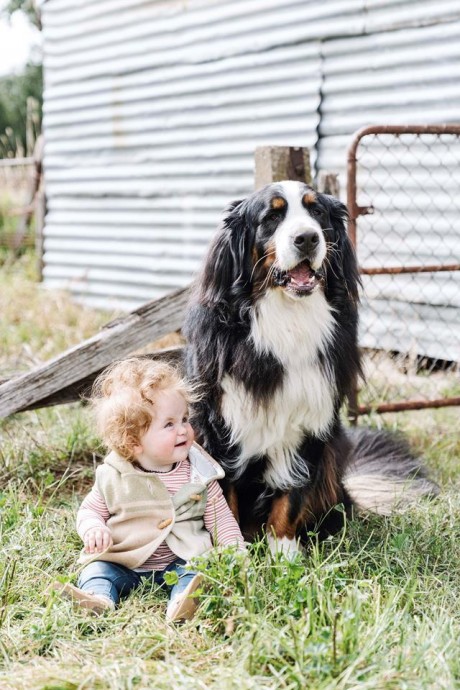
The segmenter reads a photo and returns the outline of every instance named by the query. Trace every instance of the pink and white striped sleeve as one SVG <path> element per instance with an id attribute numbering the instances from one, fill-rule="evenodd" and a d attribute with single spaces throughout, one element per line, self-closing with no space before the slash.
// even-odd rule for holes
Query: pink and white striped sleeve
<path id="1" fill-rule="evenodd" d="M 208 494 L 206 508 L 204 514 L 204 522 L 206 529 L 210 532 L 214 545 L 238 545 L 241 549 L 244 545 L 244 540 L 239 527 L 232 513 L 224 496 L 221 488 L 217 481 L 211 481 L 208 486 Z"/>
<path id="2" fill-rule="evenodd" d="M 106 527 L 106 522 L 110 516 L 106 503 L 100 493 L 94 485 L 93 488 L 83 501 L 77 513 L 76 526 L 77 531 L 82 540 L 84 540 L 84 536 L 87 531 L 92 528 Z"/>

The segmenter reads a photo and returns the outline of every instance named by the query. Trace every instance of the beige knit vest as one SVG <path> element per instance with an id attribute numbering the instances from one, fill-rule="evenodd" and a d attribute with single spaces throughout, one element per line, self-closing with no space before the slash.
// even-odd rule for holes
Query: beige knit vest
<path id="1" fill-rule="evenodd" d="M 140 567 L 164 541 L 177 556 L 186 560 L 203 553 L 212 547 L 211 534 L 205 529 L 203 519 L 207 498 L 207 484 L 224 476 L 223 468 L 195 442 L 189 452 L 191 471 L 190 481 L 182 486 L 172 497 L 157 474 L 139 471 L 129 462 L 113 452 L 108 455 L 104 462 L 96 471 L 96 485 L 105 502 L 110 513 L 107 523 L 112 535 L 113 545 L 101 554 L 87 554 L 82 551 L 78 563 L 85 564 L 97 559 L 121 564 L 131 569 Z"/>

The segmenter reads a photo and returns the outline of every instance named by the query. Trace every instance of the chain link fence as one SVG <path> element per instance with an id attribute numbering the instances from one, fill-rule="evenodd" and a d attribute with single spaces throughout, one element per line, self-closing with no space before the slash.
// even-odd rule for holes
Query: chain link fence
<path id="1" fill-rule="evenodd" d="M 380 412 L 460 405 L 460 125 L 430 126 L 370 127 L 358 132 L 349 150 L 347 194 L 350 217 L 349 231 L 356 248 L 364 287 L 361 311 L 360 342 L 363 351 L 366 382 L 350 402 L 351 417 L 374 410 Z"/>

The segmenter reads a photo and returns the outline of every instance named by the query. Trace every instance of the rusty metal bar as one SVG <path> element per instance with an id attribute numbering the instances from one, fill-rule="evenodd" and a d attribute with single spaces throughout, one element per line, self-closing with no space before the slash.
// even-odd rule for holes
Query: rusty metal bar
<path id="1" fill-rule="evenodd" d="M 357 203 L 356 199 L 357 195 L 356 172 L 356 168 L 357 160 L 356 156 L 358 147 L 363 137 L 374 134 L 392 134 L 398 136 L 404 134 L 414 134 L 418 135 L 425 134 L 451 134 L 460 135 L 460 124 L 442 124 L 438 125 L 408 125 L 396 126 L 378 125 L 365 127 L 361 129 L 356 133 L 348 150 L 347 165 L 347 203 L 349 215 L 348 230 L 349 236 L 352 243 L 355 248 L 357 239 L 356 234 L 356 222 L 359 215 L 365 215 L 373 212 L 373 207 L 360 207 Z"/>
<path id="2" fill-rule="evenodd" d="M 359 216 L 374 213 L 374 209 L 372 205 L 365 207 L 359 206 L 357 202 L 357 151 L 362 139 L 369 135 L 380 135 L 389 134 L 397 137 L 404 134 L 421 135 L 431 134 L 435 135 L 450 134 L 460 137 L 460 124 L 446 124 L 435 125 L 378 125 L 365 127 L 357 131 L 348 150 L 347 165 L 347 203 L 349 216 L 348 225 L 348 233 L 355 250 L 357 249 L 357 220 Z M 358 416 L 372 412 L 382 413 L 445 407 L 460 405 L 460 397 L 453 397 L 434 400 L 402 401 L 394 403 L 383 403 L 379 405 L 359 405 L 358 392 L 358 381 L 349 396 L 349 418 L 352 424 L 356 424 Z M 360 273 L 366 275 L 375 275 L 451 271 L 460 271 L 460 264 L 445 265 L 388 267 L 374 268 L 360 268 Z"/>
<path id="3" fill-rule="evenodd" d="M 393 412 L 447 407 L 460 405 L 460 397 L 453 397 L 434 400 L 403 401 L 395 403 L 387 403 L 374 406 L 372 405 L 358 405 L 357 412 L 359 414 L 367 414 L 372 412 L 379 413 Z"/>
<path id="4" fill-rule="evenodd" d="M 414 266 L 410 267 L 390 267 L 368 268 L 360 268 L 360 273 L 364 275 L 402 274 L 430 272 L 441 272 L 446 271 L 448 272 L 460 270 L 460 264 L 451 264 L 449 265 Z"/>

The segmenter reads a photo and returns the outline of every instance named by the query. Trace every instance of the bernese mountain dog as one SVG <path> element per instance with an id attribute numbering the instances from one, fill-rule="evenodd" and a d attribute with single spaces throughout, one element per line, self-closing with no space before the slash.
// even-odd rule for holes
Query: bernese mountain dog
<path id="1" fill-rule="evenodd" d="M 247 540 L 264 530 L 271 545 L 288 554 L 296 553 L 312 528 L 322 535 L 336 532 L 353 505 L 383 513 L 392 509 L 397 500 L 406 502 L 416 495 L 436 493 L 436 486 L 427 479 L 421 462 L 411 454 L 405 442 L 386 433 L 344 429 L 340 410 L 361 371 L 357 334 L 360 279 L 355 254 L 345 228 L 346 208 L 340 201 L 299 182 L 286 181 L 266 186 L 245 199 L 230 204 L 210 248 L 203 269 L 194 287 L 185 323 L 187 375 L 200 387 L 202 399 L 193 408 L 192 419 L 200 443 L 221 463 L 226 472 L 225 494 Z"/>

